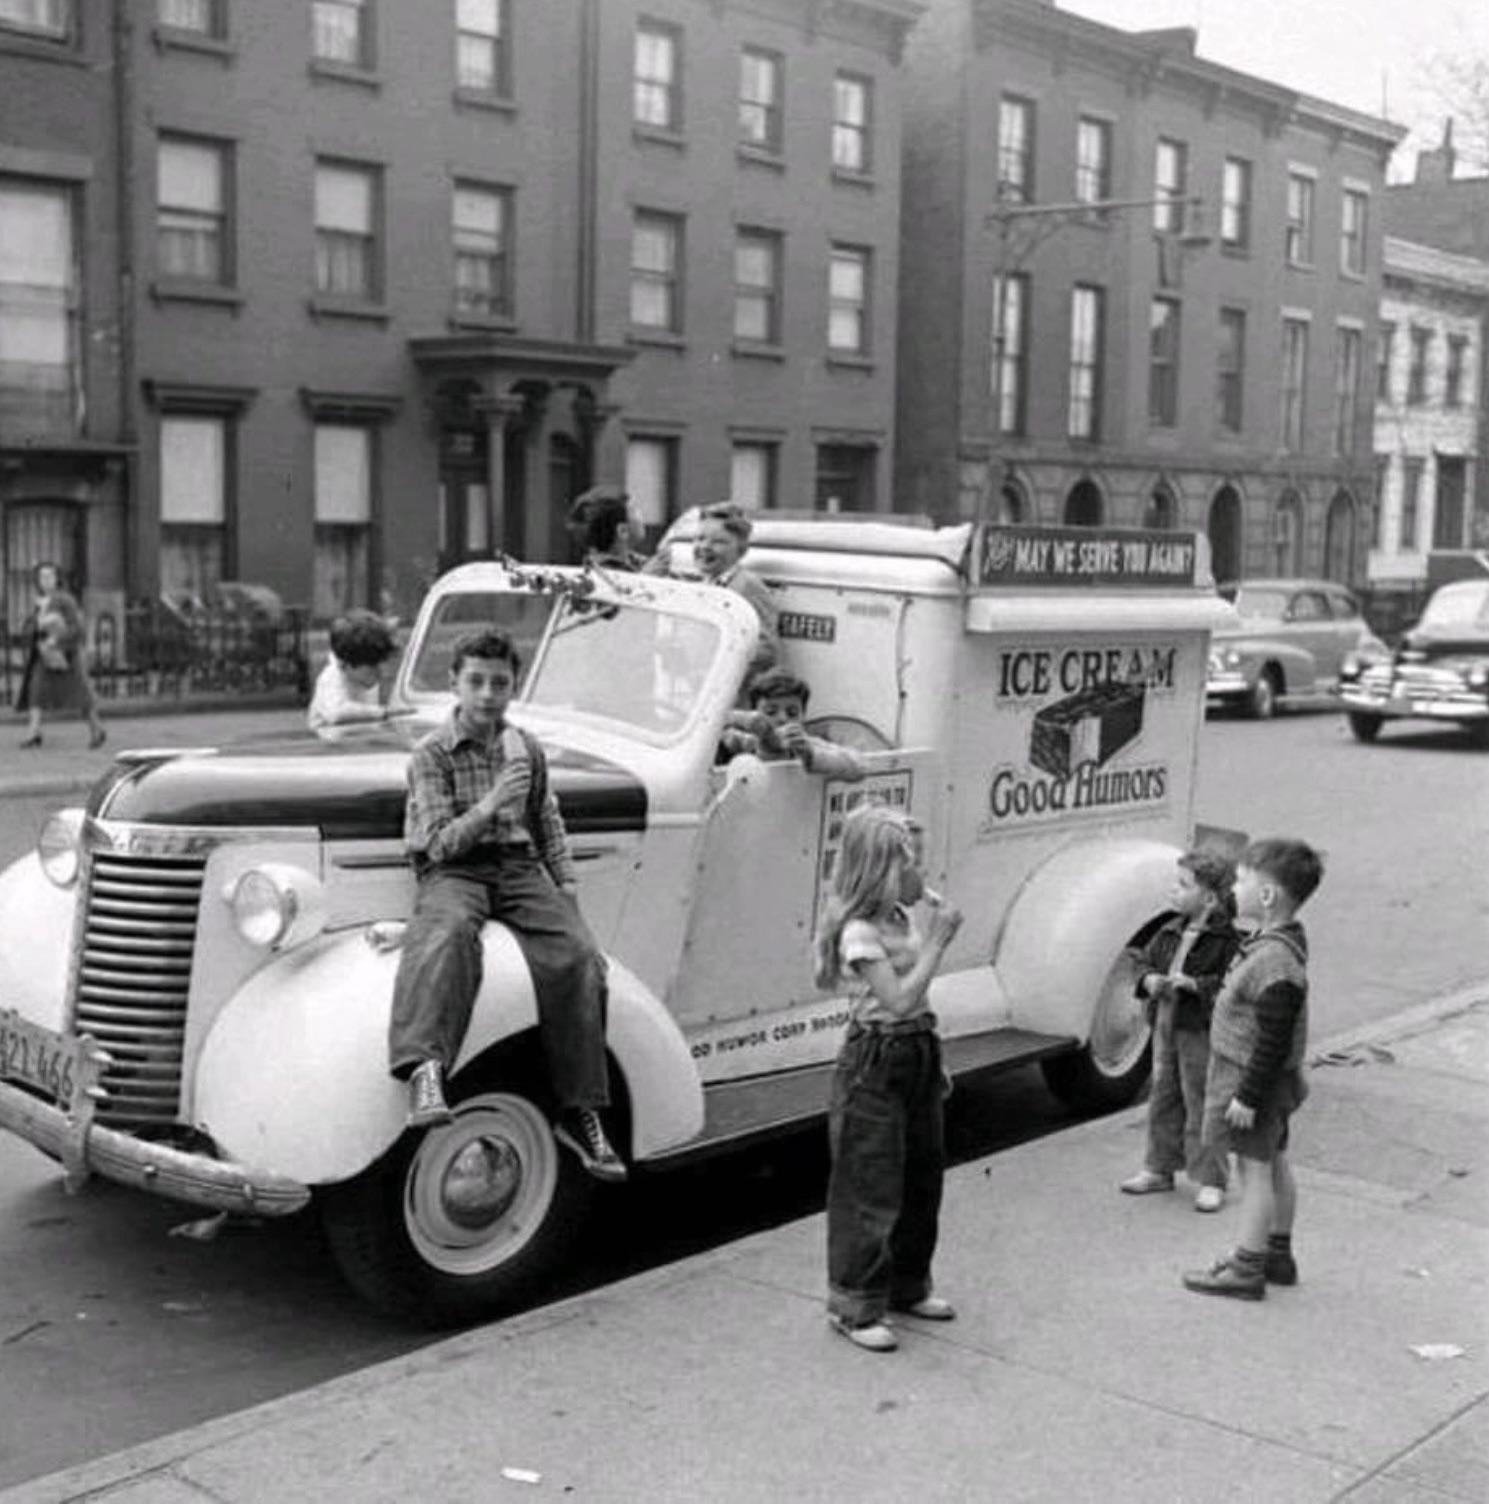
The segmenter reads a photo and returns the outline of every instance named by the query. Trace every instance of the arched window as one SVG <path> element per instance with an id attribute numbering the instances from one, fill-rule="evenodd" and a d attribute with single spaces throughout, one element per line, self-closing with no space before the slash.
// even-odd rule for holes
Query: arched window
<path id="1" fill-rule="evenodd" d="M 1242 509 L 1239 494 L 1233 486 L 1225 485 L 1217 492 L 1210 505 L 1207 523 L 1207 531 L 1212 557 L 1212 572 L 1217 583 L 1223 584 L 1240 580 L 1242 573 Z"/>
<path id="2" fill-rule="evenodd" d="M 1096 527 L 1102 523 L 1103 505 L 1101 492 L 1094 482 L 1088 479 L 1082 479 L 1073 486 L 1067 496 L 1064 509 L 1064 521 L 1067 525 Z"/>
<path id="3" fill-rule="evenodd" d="M 1021 485 L 1013 480 L 1006 480 L 1002 486 L 994 520 L 1003 524 L 1019 524 L 1029 520 L 1028 510 L 1025 494 Z"/>
<path id="4" fill-rule="evenodd" d="M 1160 482 L 1151 493 L 1144 511 L 1142 522 L 1144 528 L 1158 530 L 1172 530 L 1178 525 L 1178 503 L 1173 491 L 1166 483 Z"/>
<path id="5" fill-rule="evenodd" d="M 1340 489 L 1331 501 L 1326 520 L 1324 556 L 1324 573 L 1326 578 L 1348 584 L 1353 579 L 1357 536 L 1357 509 L 1353 498 L 1349 492 Z"/>
<path id="6" fill-rule="evenodd" d="M 1296 576 L 1302 574 L 1303 540 L 1303 513 L 1301 497 L 1295 490 L 1287 490 L 1277 501 L 1272 518 L 1271 554 L 1273 572 L 1279 576 Z"/>

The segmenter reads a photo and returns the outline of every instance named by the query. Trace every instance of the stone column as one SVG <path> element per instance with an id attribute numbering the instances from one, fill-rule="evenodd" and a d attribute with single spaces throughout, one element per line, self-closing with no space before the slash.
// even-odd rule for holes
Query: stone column
<path id="1" fill-rule="evenodd" d="M 487 446 L 487 530 L 488 546 L 493 553 L 505 550 L 507 533 L 505 443 L 508 424 L 520 422 L 525 406 L 522 397 L 508 393 L 477 399 L 473 404 L 475 410 L 485 419 Z"/>

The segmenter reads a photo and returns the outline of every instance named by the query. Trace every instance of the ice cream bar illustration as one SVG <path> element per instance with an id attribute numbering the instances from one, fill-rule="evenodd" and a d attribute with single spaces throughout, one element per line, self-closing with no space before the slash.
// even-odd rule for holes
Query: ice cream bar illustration
<path id="1" fill-rule="evenodd" d="M 1089 687 L 1043 708 L 1035 715 L 1030 742 L 1030 762 L 1037 768 L 1057 778 L 1068 778 L 1083 763 L 1103 764 L 1138 736 L 1142 728 L 1144 697 L 1143 686 L 1111 681 Z"/>

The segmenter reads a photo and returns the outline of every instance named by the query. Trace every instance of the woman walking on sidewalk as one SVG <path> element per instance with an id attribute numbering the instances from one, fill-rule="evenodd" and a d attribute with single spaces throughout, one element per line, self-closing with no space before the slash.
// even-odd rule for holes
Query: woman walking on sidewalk
<path id="1" fill-rule="evenodd" d="M 34 568 L 36 604 L 27 622 L 28 649 L 16 706 L 28 714 L 27 734 L 20 744 L 24 749 L 41 746 L 43 712 L 78 711 L 89 724 L 89 748 L 98 748 L 106 738 L 84 662 L 84 625 L 81 609 L 73 596 L 62 587 L 58 566 L 44 561 Z"/>
<path id="2" fill-rule="evenodd" d="M 827 914 L 815 940 L 816 981 L 826 990 L 848 983 L 851 1013 L 832 1084 L 829 1119 L 832 1166 L 827 1196 L 829 1324 L 855 1344 L 872 1351 L 894 1351 L 898 1341 L 885 1318 L 891 1309 L 928 1320 L 953 1320 L 952 1305 L 932 1293 L 931 1264 L 937 1239 L 944 1164 L 944 1080 L 935 1017 L 926 1004 L 927 988 L 962 921 L 962 914 L 925 888 L 913 827 L 905 817 L 880 805 L 862 804 L 847 816 Z M 923 941 L 909 909 L 923 899 L 931 908 L 928 934 Z"/>

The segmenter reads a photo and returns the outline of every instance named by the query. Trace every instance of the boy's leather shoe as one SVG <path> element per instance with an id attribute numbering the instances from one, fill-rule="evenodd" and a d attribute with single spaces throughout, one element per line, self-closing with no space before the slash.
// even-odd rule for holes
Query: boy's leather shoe
<path id="1" fill-rule="evenodd" d="M 443 1093 L 441 1065 L 437 1061 L 429 1060 L 418 1065 L 409 1077 L 409 1109 L 407 1126 L 411 1128 L 423 1128 L 451 1122 L 453 1115 Z"/>
<path id="2" fill-rule="evenodd" d="M 618 1183 L 627 1180 L 627 1168 L 609 1142 L 598 1114 L 594 1109 L 575 1109 L 556 1124 L 553 1131 L 557 1141 L 576 1155 L 584 1169 L 594 1178 L 611 1183 Z"/>
<path id="3" fill-rule="evenodd" d="M 1268 1250 L 1264 1268 L 1265 1282 L 1282 1286 L 1292 1286 L 1298 1283 L 1298 1268 L 1291 1252 L 1272 1251 Z"/>
<path id="4" fill-rule="evenodd" d="M 893 1309 L 897 1312 L 924 1320 L 944 1322 L 954 1320 L 957 1312 L 950 1302 L 940 1296 L 928 1295 L 920 1300 L 910 1303 L 894 1305 Z"/>
<path id="5" fill-rule="evenodd" d="M 1174 1187 L 1173 1175 L 1165 1175 L 1144 1168 L 1120 1183 L 1119 1188 L 1124 1193 L 1132 1195 L 1141 1195 L 1172 1191 Z"/>
<path id="6" fill-rule="evenodd" d="M 859 1347 L 875 1352 L 891 1352 L 897 1349 L 898 1341 L 892 1329 L 882 1320 L 856 1324 L 852 1323 L 845 1317 L 829 1312 L 828 1322 L 833 1329 Z"/>
<path id="7" fill-rule="evenodd" d="M 1243 1272 L 1227 1257 L 1221 1257 L 1207 1270 L 1185 1272 L 1183 1276 L 1184 1287 L 1195 1292 L 1256 1301 L 1264 1299 L 1266 1292 L 1264 1274 L 1249 1275 Z"/>

